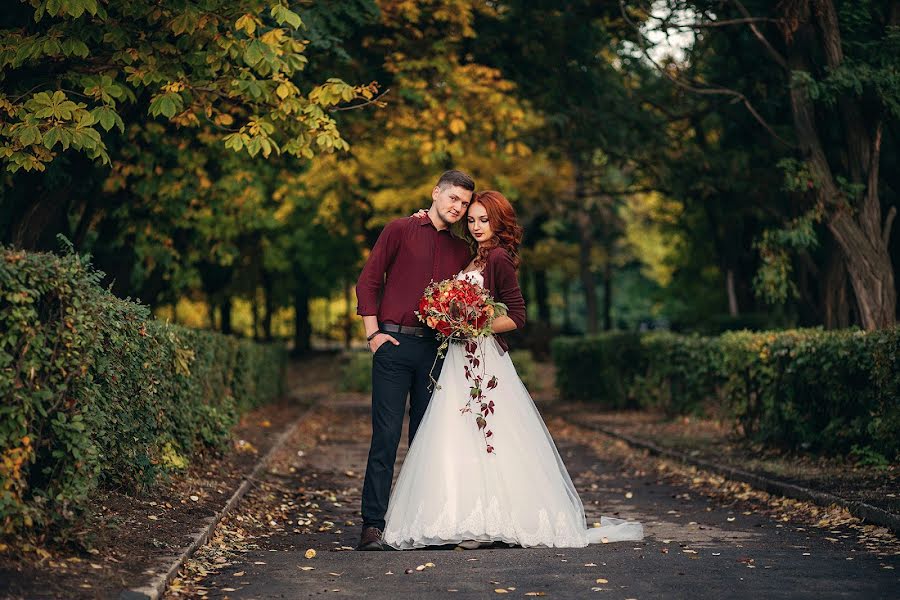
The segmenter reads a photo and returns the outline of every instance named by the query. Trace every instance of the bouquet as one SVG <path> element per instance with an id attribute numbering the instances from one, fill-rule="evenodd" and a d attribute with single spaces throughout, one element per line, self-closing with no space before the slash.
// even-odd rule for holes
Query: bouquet
<path id="1" fill-rule="evenodd" d="M 418 318 L 429 327 L 435 330 L 441 342 L 438 351 L 438 357 L 442 356 L 451 342 L 465 343 L 465 356 L 468 363 L 464 368 L 466 379 L 471 384 L 466 404 L 460 409 L 461 415 L 476 414 L 475 424 L 484 436 L 487 453 L 494 453 L 494 448 L 489 441 L 493 434 L 487 425 L 487 418 L 494 413 L 495 407 L 493 400 L 487 399 L 486 392 L 497 387 L 498 382 L 496 376 L 489 377 L 486 373 L 483 346 L 477 343 L 477 338 L 493 334 L 491 323 L 498 316 L 507 314 L 507 306 L 494 300 L 486 289 L 465 279 L 448 279 L 428 285 L 419 303 Z"/>

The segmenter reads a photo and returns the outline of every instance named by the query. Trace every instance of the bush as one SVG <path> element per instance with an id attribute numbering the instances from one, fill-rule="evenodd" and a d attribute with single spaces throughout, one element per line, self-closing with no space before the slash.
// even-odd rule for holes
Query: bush
<path id="1" fill-rule="evenodd" d="M 556 374 L 560 397 L 565 400 L 597 402 L 607 408 L 616 409 L 634 405 L 635 401 L 633 383 L 637 377 L 646 371 L 645 363 L 646 357 L 641 348 L 641 335 L 636 333 L 615 332 L 590 336 L 557 338 L 551 345 L 551 353 L 557 367 Z"/>
<path id="2" fill-rule="evenodd" d="M 717 337 L 685 336 L 668 333 L 628 334 L 614 333 L 582 338 L 560 338 L 553 343 L 553 354 L 557 369 L 557 383 L 562 399 L 597 402 L 606 408 L 633 406 L 662 409 L 670 415 L 709 412 L 730 416 L 748 437 L 789 448 L 831 453 L 875 451 L 889 458 L 900 457 L 900 328 L 869 333 L 858 331 L 793 330 L 778 332 L 729 332 Z"/>
<path id="3" fill-rule="evenodd" d="M 370 393 L 372 389 L 372 353 L 368 350 L 347 352 L 342 359 L 345 361 L 341 371 L 341 380 L 338 388 L 344 391 L 361 392 Z"/>
<path id="4" fill-rule="evenodd" d="M 509 354 L 518 375 L 525 387 L 533 394 L 537 388 L 539 383 L 537 380 L 536 365 L 531 351 L 527 350 L 511 350 Z"/>
<path id="5" fill-rule="evenodd" d="M 281 346 L 263 346 L 214 333 L 168 325 L 153 319 L 147 307 L 117 298 L 99 286 L 101 276 L 78 256 L 23 252 L 0 248 L 0 396 L 4 398 L 0 411 L 0 518 L 5 535 L 33 527 L 44 532 L 72 521 L 99 485 L 136 489 L 153 483 L 161 472 L 185 466 L 187 460 L 206 451 L 222 448 L 240 412 L 280 396 L 286 355 Z"/>

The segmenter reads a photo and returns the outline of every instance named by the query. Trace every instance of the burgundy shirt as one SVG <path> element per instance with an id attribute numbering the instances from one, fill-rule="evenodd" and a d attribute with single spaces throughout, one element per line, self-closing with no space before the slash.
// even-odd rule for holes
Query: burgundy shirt
<path id="1" fill-rule="evenodd" d="M 414 313 L 426 287 L 433 281 L 439 281 L 454 277 L 471 261 L 471 253 L 467 243 L 446 230 L 437 230 L 429 217 L 403 217 L 389 223 L 381 233 L 364 266 L 357 283 L 356 292 L 358 302 L 357 313 L 362 316 L 377 315 L 378 321 L 409 326 L 424 326 Z"/>
<path id="2" fill-rule="evenodd" d="M 503 249 L 498 247 L 491 250 L 488 254 L 486 264 L 483 270 L 485 288 L 490 292 L 495 301 L 501 302 L 507 305 L 509 317 L 513 320 L 519 330 L 524 327 L 526 320 L 526 305 L 518 282 L 517 271 L 510 255 Z M 508 345 L 502 334 L 494 336 L 504 351 L 508 351 Z"/>

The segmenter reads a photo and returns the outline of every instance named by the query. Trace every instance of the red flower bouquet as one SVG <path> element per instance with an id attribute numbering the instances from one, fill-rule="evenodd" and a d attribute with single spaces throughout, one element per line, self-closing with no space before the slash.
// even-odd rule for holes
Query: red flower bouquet
<path id="1" fill-rule="evenodd" d="M 487 453 L 494 453 L 494 447 L 487 441 L 494 434 L 487 426 L 487 417 L 494 413 L 495 403 L 488 399 L 485 392 L 496 388 L 498 384 L 496 376 L 488 377 L 485 372 L 484 347 L 476 341 L 481 337 L 491 335 L 493 331 L 491 326 L 495 317 L 506 314 L 507 308 L 503 303 L 494 301 L 489 292 L 481 286 L 464 279 L 449 279 L 431 284 L 425 291 L 416 314 L 421 321 L 436 331 L 442 342 L 437 354 L 441 357 L 451 342 L 464 342 L 466 359 L 465 376 L 470 385 L 470 393 L 466 403 L 460 410 L 462 414 L 474 414 L 476 406 L 478 414 L 475 423 L 484 436 Z"/>

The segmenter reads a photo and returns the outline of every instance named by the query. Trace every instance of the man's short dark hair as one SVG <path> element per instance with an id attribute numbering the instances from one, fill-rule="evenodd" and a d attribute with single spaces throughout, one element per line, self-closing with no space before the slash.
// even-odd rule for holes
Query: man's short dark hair
<path id="1" fill-rule="evenodd" d="M 436 185 L 443 190 L 448 187 L 455 186 L 474 192 L 475 188 L 475 183 L 472 177 L 462 171 L 456 170 L 448 170 L 441 175 Z"/>

